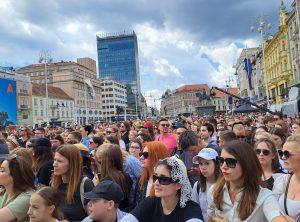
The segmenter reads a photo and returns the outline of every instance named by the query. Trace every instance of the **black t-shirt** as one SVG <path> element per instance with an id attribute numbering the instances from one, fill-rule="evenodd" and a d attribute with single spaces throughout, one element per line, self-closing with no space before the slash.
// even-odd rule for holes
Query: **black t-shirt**
<path id="1" fill-rule="evenodd" d="M 49 161 L 45 163 L 39 170 L 36 176 L 37 178 L 38 185 L 39 184 L 43 184 L 41 185 L 49 186 L 51 179 L 53 168 L 53 161 Z"/>
<path id="2" fill-rule="evenodd" d="M 70 204 L 67 204 L 66 201 L 67 190 L 68 184 L 64 183 L 63 183 L 59 186 L 57 190 L 61 195 L 61 199 L 60 206 L 59 206 L 64 215 L 66 220 L 71 221 L 82 221 L 87 215 L 81 201 L 80 190 L 80 186 L 82 179 L 81 177 L 80 183 L 78 185 L 73 197 L 74 201 Z M 86 179 L 85 183 L 84 184 L 84 192 L 88 192 L 92 190 L 94 186 L 92 181 L 90 179 Z M 85 206 L 88 202 L 88 200 L 84 199 Z"/>
<path id="3" fill-rule="evenodd" d="M 131 213 L 132 215 L 136 217 L 139 222 L 154 222 L 152 221 L 159 222 L 183 222 L 187 221 L 191 219 L 199 219 L 203 221 L 202 211 L 201 210 L 200 206 L 196 203 L 192 201 L 190 201 L 186 202 L 186 206 L 184 208 L 180 208 L 179 202 L 177 205 L 175 209 L 168 215 L 164 215 L 161 203 L 161 199 L 158 197 L 148 197 L 142 201 Z"/>

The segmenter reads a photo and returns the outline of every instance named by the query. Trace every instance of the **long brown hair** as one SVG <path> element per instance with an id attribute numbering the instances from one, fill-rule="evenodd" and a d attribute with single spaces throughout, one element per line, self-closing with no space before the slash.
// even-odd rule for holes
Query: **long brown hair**
<path id="1" fill-rule="evenodd" d="M 53 161 L 53 154 L 51 146 L 49 147 L 45 146 L 41 146 L 39 147 L 33 147 L 33 166 L 32 164 L 33 171 L 37 173 L 39 170 L 43 165 L 44 164 L 50 161 Z"/>
<path id="2" fill-rule="evenodd" d="M 44 201 L 47 206 L 51 206 L 53 205 L 55 207 L 53 212 L 52 213 L 52 217 L 56 218 L 54 219 L 63 220 L 64 218 L 64 216 L 62 212 L 59 207 L 60 201 L 60 195 L 57 191 L 57 190 L 52 187 L 43 187 L 35 193 L 42 197 Z"/>
<path id="3" fill-rule="evenodd" d="M 99 147 L 99 148 L 95 154 L 98 167 L 99 171 L 98 178 L 99 176 L 99 181 L 109 178 L 114 181 L 120 185 L 123 191 L 128 193 L 130 192 L 130 188 L 123 173 L 123 158 L 121 150 L 119 146 L 114 144 L 104 144 Z"/>
<path id="4" fill-rule="evenodd" d="M 142 168 L 142 171 L 139 183 L 140 188 L 144 186 L 147 182 L 149 179 L 150 173 L 152 173 L 154 168 L 154 167 L 160 159 L 162 159 L 166 158 L 170 156 L 170 154 L 167 148 L 163 143 L 155 141 L 153 141 L 145 144 L 146 147 L 147 145 L 149 155 L 148 157 L 149 163 L 149 167 L 145 168 Z M 153 185 L 150 192 L 151 197 L 152 196 L 154 196 L 154 190 Z"/>
<path id="5" fill-rule="evenodd" d="M 35 188 L 34 181 L 35 177 L 30 165 L 29 164 L 24 157 L 15 154 L 8 156 L 5 161 L 8 161 L 8 165 L 10 173 L 10 175 L 13 179 L 13 191 L 15 195 L 19 195 L 23 192 L 36 189 Z M 2 196 L 5 191 L 1 193 L 0 194 Z"/>
<path id="6" fill-rule="evenodd" d="M 66 202 L 67 204 L 71 204 L 73 202 L 74 198 L 74 194 L 80 182 L 81 177 L 82 173 L 82 160 L 79 149 L 75 146 L 70 144 L 66 144 L 59 147 L 56 152 L 68 159 L 69 163 L 68 177 L 69 179 L 66 198 Z M 57 189 L 62 182 L 62 176 L 60 175 L 53 175 L 52 182 L 51 186 Z"/>
<path id="7" fill-rule="evenodd" d="M 229 143 L 227 147 L 223 148 L 222 152 L 224 150 L 236 158 L 236 159 L 241 166 L 243 177 L 243 192 L 240 200 L 239 201 L 237 210 L 239 219 L 243 221 L 249 217 L 253 211 L 256 205 L 256 200 L 258 196 L 260 189 L 261 179 L 263 172 L 260 164 L 256 154 L 253 149 L 248 143 L 241 141 L 236 140 Z M 213 199 L 215 204 L 219 210 L 222 210 L 223 197 L 224 187 L 226 182 L 224 177 L 216 182 L 213 192 Z"/>

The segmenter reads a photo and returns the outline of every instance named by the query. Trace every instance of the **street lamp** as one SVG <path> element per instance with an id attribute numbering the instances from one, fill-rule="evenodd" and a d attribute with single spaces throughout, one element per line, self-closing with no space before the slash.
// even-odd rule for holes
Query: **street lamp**
<path id="1" fill-rule="evenodd" d="M 40 63 L 44 62 L 44 70 L 45 80 L 46 96 L 46 124 L 50 123 L 49 122 L 49 113 L 48 115 L 49 110 L 49 106 L 48 89 L 48 84 L 47 67 L 47 63 L 51 63 L 52 62 L 51 53 L 48 51 L 42 50 L 40 53 L 39 59 L 39 63 Z"/>
<path id="2" fill-rule="evenodd" d="M 259 32 L 261 35 L 261 43 L 263 58 L 263 73 L 262 73 L 265 78 L 264 77 L 265 83 L 266 92 L 267 102 L 267 108 L 269 108 L 270 107 L 269 94 L 267 77 L 266 72 L 265 57 L 264 44 L 264 40 L 267 36 L 266 30 L 270 30 L 272 28 L 272 24 L 267 22 L 265 18 L 266 17 L 262 15 L 257 19 L 256 24 L 255 24 L 249 28 L 253 32 Z"/>

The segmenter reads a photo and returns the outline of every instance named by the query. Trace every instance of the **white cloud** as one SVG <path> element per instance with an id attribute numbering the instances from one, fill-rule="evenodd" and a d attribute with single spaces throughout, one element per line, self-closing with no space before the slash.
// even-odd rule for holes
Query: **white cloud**
<path id="1" fill-rule="evenodd" d="M 157 60 L 154 60 L 154 71 L 159 75 L 167 77 L 171 77 L 175 76 L 180 77 L 181 75 L 181 74 L 178 68 L 173 65 L 172 65 L 165 59 L 161 59 Z"/>

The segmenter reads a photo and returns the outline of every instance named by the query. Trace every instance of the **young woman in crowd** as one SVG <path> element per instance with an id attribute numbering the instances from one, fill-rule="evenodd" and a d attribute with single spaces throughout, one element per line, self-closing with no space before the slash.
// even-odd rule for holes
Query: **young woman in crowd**
<path id="1" fill-rule="evenodd" d="M 27 213 L 29 205 L 30 196 L 34 191 L 35 188 L 34 183 L 34 174 L 31 167 L 23 157 L 13 154 L 8 157 L 2 163 L 0 169 L 0 184 L 2 188 L 0 188 L 0 220 L 4 222 L 13 221 L 27 221 Z"/>
<path id="2" fill-rule="evenodd" d="M 9 138 L 6 142 L 8 149 L 11 151 L 17 148 L 18 146 L 19 148 L 19 144 L 16 139 L 12 138 Z"/>
<path id="3" fill-rule="evenodd" d="M 103 180 L 108 178 L 114 181 L 120 185 L 124 193 L 124 200 L 120 201 L 119 209 L 123 211 L 128 211 L 130 203 L 129 202 L 129 198 L 132 181 L 130 178 L 130 176 L 123 171 L 123 158 L 121 150 L 119 146 L 114 144 L 102 144 L 97 151 L 95 157 L 96 163 L 98 167 L 98 171 L 95 176 L 94 181 L 95 186 Z"/>
<path id="4" fill-rule="evenodd" d="M 82 177 L 82 160 L 79 149 L 73 145 L 69 144 L 67 145 L 63 145 L 57 149 L 55 153 L 53 166 L 54 170 L 52 179 L 51 186 L 57 189 L 60 194 L 62 198 L 59 206 L 63 213 L 66 220 L 73 221 L 80 221 L 84 219 L 87 215 L 86 210 L 87 200 L 82 199 L 83 192 L 87 192 L 92 190 L 93 186 L 92 181 L 86 178 Z"/>
<path id="5" fill-rule="evenodd" d="M 284 221 L 288 221 L 281 215 L 281 211 L 279 205 L 271 191 L 265 188 L 260 187 L 263 171 L 256 155 L 252 147 L 243 141 L 233 141 L 228 146 L 223 148 L 219 159 L 218 159 L 223 176 L 224 177 L 219 180 L 212 186 L 208 194 L 208 221 L 226 221 L 234 222 L 247 220 L 248 221 L 262 222 L 269 221 L 275 222 Z"/>
<path id="6" fill-rule="evenodd" d="M 187 170 L 183 162 L 175 156 L 158 161 L 154 169 L 152 177 L 154 186 L 155 196 L 148 197 L 141 202 L 137 207 L 121 220 L 121 222 L 136 222 L 140 221 L 147 222 L 163 222 L 167 221 L 170 222 L 185 221 L 202 222 L 203 220 L 201 209 L 198 204 L 197 204 L 191 200 L 191 195 L 192 189 L 187 174 Z"/>
<path id="7" fill-rule="evenodd" d="M 135 130 L 130 130 L 129 133 L 129 140 L 130 142 L 137 138 L 138 134 L 139 133 Z"/>
<path id="8" fill-rule="evenodd" d="M 148 142 L 141 153 L 139 154 L 142 165 L 142 172 L 141 177 L 138 184 L 137 185 L 137 192 L 136 200 L 137 204 L 141 202 L 145 197 L 150 196 L 154 196 L 153 175 L 153 169 L 157 162 L 161 159 L 163 159 L 170 156 L 169 152 L 167 148 L 163 143 L 155 141 L 151 142 Z"/>
<path id="9" fill-rule="evenodd" d="M 33 163 L 32 158 L 29 151 L 27 149 L 21 148 L 17 148 L 13 150 L 9 153 L 12 155 L 14 154 L 16 155 L 24 158 L 26 162 L 30 165 L 28 166 L 32 166 Z"/>
<path id="10" fill-rule="evenodd" d="M 60 198 L 59 193 L 54 188 L 50 187 L 43 187 L 31 196 L 30 200 L 29 205 L 28 215 L 30 219 L 30 222 L 58 222 L 63 219 L 63 214 L 60 210 L 59 208 Z"/>
<path id="11" fill-rule="evenodd" d="M 119 145 L 119 140 L 117 136 L 109 135 L 105 137 L 104 142 L 104 143 L 108 144 L 112 144 Z"/>
<path id="12" fill-rule="evenodd" d="M 106 131 L 106 135 L 109 136 L 116 136 L 118 139 L 119 145 L 121 149 L 126 150 L 126 145 L 124 141 L 122 140 L 119 130 L 119 128 L 115 126 L 111 126 L 107 128 Z"/>
<path id="13" fill-rule="evenodd" d="M 92 154 L 93 157 L 98 147 L 102 145 L 104 142 L 104 140 L 102 136 L 94 136 L 90 138 L 89 148 L 90 154 Z"/>
<path id="14" fill-rule="evenodd" d="M 32 144 L 33 148 L 33 163 L 32 167 L 35 174 L 36 175 L 35 180 L 35 184 L 38 185 L 42 185 L 49 186 L 53 169 L 53 154 L 50 140 L 46 138 L 39 138 Z"/>
<path id="15" fill-rule="evenodd" d="M 260 139 L 256 142 L 254 147 L 256 154 L 258 158 L 263 171 L 263 176 L 262 180 L 264 181 L 265 185 L 268 189 L 272 190 L 274 182 L 275 179 L 283 173 L 284 173 L 281 168 L 279 161 L 279 158 L 277 150 L 273 141 L 265 138 L 266 139 Z"/>
<path id="16" fill-rule="evenodd" d="M 52 145 L 52 149 L 54 152 L 57 148 L 65 143 L 63 137 L 59 134 L 54 134 L 52 135 L 51 135 L 49 139 L 50 139 Z"/>
<path id="17" fill-rule="evenodd" d="M 271 129 L 270 133 L 273 140 L 275 144 L 277 150 L 281 150 L 283 146 L 283 144 L 284 144 L 287 137 L 283 129 L 279 128 L 278 128 L 274 127 L 276 128 Z"/>
<path id="18" fill-rule="evenodd" d="M 192 196 L 193 201 L 194 201 L 200 205 L 204 220 L 204 221 L 208 221 L 207 208 L 207 195 L 208 191 L 212 185 L 216 182 L 220 175 L 221 175 L 219 166 L 217 162 L 218 154 L 214 149 L 210 148 L 204 148 L 193 159 L 194 164 L 199 165 L 200 173 L 199 181 L 196 182 L 193 187 Z"/>
<path id="19" fill-rule="evenodd" d="M 129 153 L 133 156 L 139 159 L 139 153 L 141 152 L 142 148 L 142 144 L 140 140 L 136 139 L 134 140 L 132 140 L 129 145 Z"/>
<path id="20" fill-rule="evenodd" d="M 278 199 L 281 210 L 293 221 L 300 221 L 300 161 L 300 135 L 293 135 L 288 137 L 286 142 L 283 146 L 283 150 L 279 150 L 279 156 L 283 159 L 284 163 L 284 168 L 293 173 L 294 174 L 286 174 L 279 177 L 275 180 L 274 184 L 273 191 L 276 195 Z"/>

